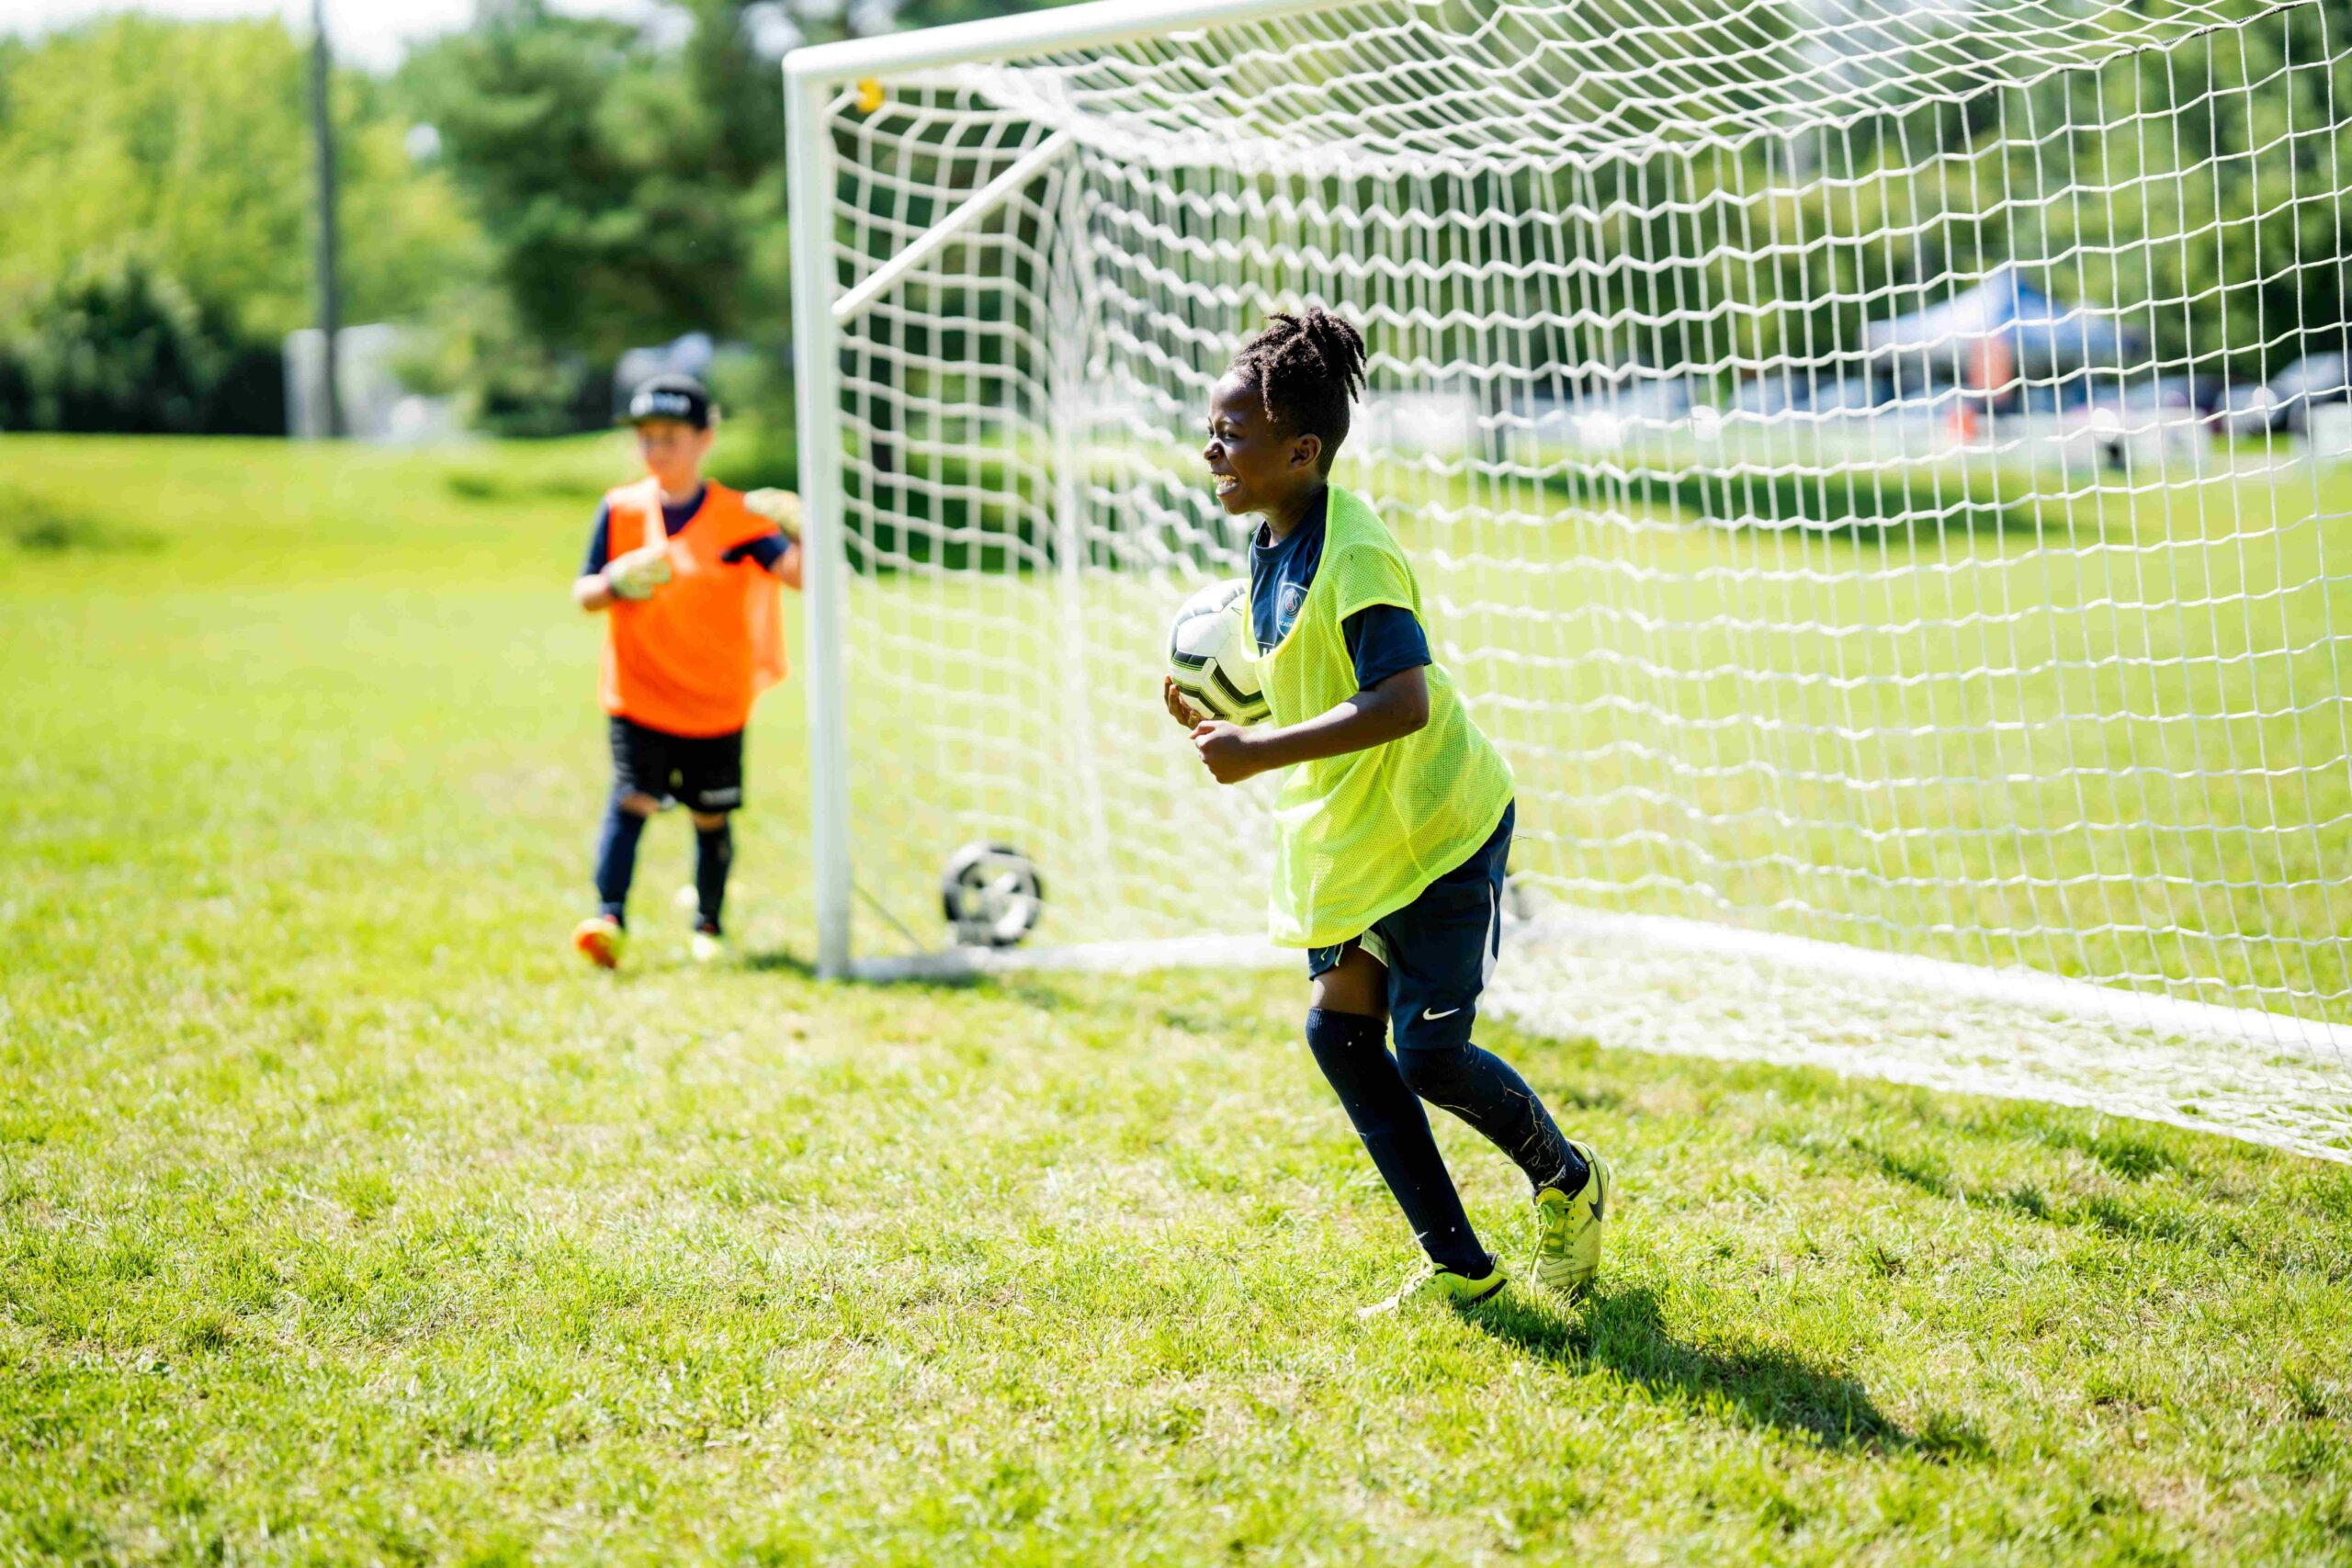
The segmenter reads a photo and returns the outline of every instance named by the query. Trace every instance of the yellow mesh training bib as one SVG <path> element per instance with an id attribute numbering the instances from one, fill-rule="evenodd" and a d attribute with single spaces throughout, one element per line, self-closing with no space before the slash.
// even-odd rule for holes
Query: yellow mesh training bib
<path id="1" fill-rule="evenodd" d="M 1292 767 L 1276 801 L 1277 847 L 1270 908 L 1272 941 L 1285 946 L 1329 946 L 1359 935 L 1382 918 L 1412 902 L 1436 878 L 1459 865 L 1492 834 L 1513 795 L 1512 777 L 1501 755 L 1472 722 L 1443 667 L 1433 663 L 1425 671 L 1430 700 L 1429 723 L 1415 734 L 1371 749 Z M 1327 497 L 1325 542 L 1319 567 L 1289 634 L 1260 657 L 1259 671 L 1274 725 L 1289 726 L 1317 716 L 1359 690 L 1342 625 L 1358 611 L 1383 604 L 1409 609 L 1429 631 L 1416 580 L 1401 547 L 1366 502 L 1333 486 Z"/>

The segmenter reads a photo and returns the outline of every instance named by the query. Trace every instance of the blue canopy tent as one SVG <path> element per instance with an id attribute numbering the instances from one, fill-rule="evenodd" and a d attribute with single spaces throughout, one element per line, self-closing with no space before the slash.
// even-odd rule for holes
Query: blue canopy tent
<path id="1" fill-rule="evenodd" d="M 2026 278 L 2018 266 L 2005 264 L 1974 286 L 1911 314 L 1868 324 L 1864 342 L 1876 371 L 1894 374 L 1906 394 L 1939 382 L 1974 383 L 1978 367 L 2006 357 L 2009 374 L 2041 379 L 2093 368 L 2119 368 L 2134 360 L 2142 351 L 2142 338 L 2109 315 L 2079 306 L 2062 306 Z"/>

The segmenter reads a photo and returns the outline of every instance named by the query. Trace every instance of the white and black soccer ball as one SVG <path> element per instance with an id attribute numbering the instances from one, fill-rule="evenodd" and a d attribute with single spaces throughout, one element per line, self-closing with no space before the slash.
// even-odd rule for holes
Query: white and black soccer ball
<path id="1" fill-rule="evenodd" d="M 959 944 L 998 948 L 1015 946 L 1027 937 L 1042 918 L 1045 897 L 1042 877 L 1027 856 L 1002 843 L 978 841 L 964 845 L 950 859 L 942 876 L 942 909 Z"/>
<path id="2" fill-rule="evenodd" d="M 1269 717 L 1269 706 L 1261 687 L 1248 617 L 1248 583 L 1235 580 L 1209 585 L 1190 597 L 1176 614 L 1170 633 L 1169 669 L 1176 687 L 1193 705 L 1212 716 L 1242 725 L 1255 724 Z"/>

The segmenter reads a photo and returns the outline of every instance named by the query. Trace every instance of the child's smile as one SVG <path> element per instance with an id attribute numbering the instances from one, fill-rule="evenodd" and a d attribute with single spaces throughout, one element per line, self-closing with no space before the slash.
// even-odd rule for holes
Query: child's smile
<path id="1" fill-rule="evenodd" d="M 1283 434 L 1266 414 L 1257 385 L 1246 378 L 1228 376 L 1214 390 L 1203 457 L 1213 478 L 1215 495 L 1227 515 L 1265 514 L 1282 533 L 1299 513 L 1304 501 L 1321 486 L 1321 477 L 1316 459 L 1321 445 L 1313 436 L 1303 438 Z"/>

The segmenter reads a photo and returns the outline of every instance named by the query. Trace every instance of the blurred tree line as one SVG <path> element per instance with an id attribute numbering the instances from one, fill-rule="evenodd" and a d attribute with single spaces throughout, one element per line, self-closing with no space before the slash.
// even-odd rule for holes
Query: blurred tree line
<path id="1" fill-rule="evenodd" d="M 460 395 L 475 423 L 500 434 L 553 434 L 604 418 L 618 352 L 697 330 L 746 344 L 727 399 L 750 412 L 788 402 L 788 309 L 781 54 L 799 43 L 1026 9 L 1037 0 L 687 0 L 637 25 L 558 15 L 540 0 L 497 0 L 472 28 L 421 47 L 389 78 L 340 69 L 332 94 L 341 176 L 344 320 L 423 325 L 410 384 Z M 311 178 L 304 44 L 276 22 L 186 23 L 124 15 L 28 40 L 0 42 L 0 428 L 261 433 L 284 429 L 283 335 L 313 321 Z"/>
<path id="2" fill-rule="evenodd" d="M 176 24 L 127 15 L 30 42 L 0 40 L 0 429 L 270 432 L 283 430 L 282 334 L 312 320 L 304 52 L 277 23 Z M 350 320 L 415 318 L 432 311 L 459 278 L 481 275 L 488 259 L 482 239 L 447 180 L 412 159 L 390 85 L 354 73 L 338 79 L 333 103 L 347 178 L 344 223 Z"/>
<path id="3" fill-rule="evenodd" d="M 778 468 L 789 468 L 791 365 L 786 141 L 780 59 L 792 47 L 898 28 L 927 27 L 1037 7 L 1042 0 L 684 0 L 653 29 L 550 14 L 542 0 L 508 0 L 476 28 L 417 51 L 399 73 L 403 96 L 440 136 L 443 159 L 491 246 L 490 288 L 475 295 L 471 318 L 449 338 L 449 377 L 475 387 L 485 423 L 514 434 L 565 423 L 568 411 L 601 398 L 619 352 L 698 331 L 752 350 L 726 365 L 715 388 L 722 405 L 755 420 Z"/>
<path id="4" fill-rule="evenodd" d="M 1860 341 L 1863 321 L 1930 301 L 1943 283 L 2015 258 L 2061 298 L 2118 311 L 2173 366 L 2257 378 L 2340 337 L 2348 298 L 2343 224 L 2352 135 L 2335 107 L 2352 99 L 2351 0 L 2273 9 L 2258 0 L 2141 0 L 2135 23 L 2182 17 L 2171 41 L 2026 80 L 1989 68 L 1998 34 L 1943 40 L 1891 91 L 1811 141 L 1792 180 L 1790 146 L 1760 135 L 1736 152 L 1646 149 L 1612 163 L 1453 182 L 1452 200 L 1531 216 L 1577 210 L 1578 292 L 1552 324 L 1521 335 L 1530 378 L 1601 365 L 1802 361 Z M 1027 8 L 1026 0 L 684 0 L 639 26 L 553 15 L 542 0 L 487 0 L 476 27 L 419 49 L 389 78 L 342 71 L 332 93 L 340 146 L 345 319 L 423 324 L 410 382 L 461 396 L 474 423 L 502 434 L 555 433 L 602 418 L 617 353 L 698 330 L 743 345 L 720 398 L 787 442 L 790 364 L 781 54 L 801 43 Z M 0 49 L 0 428 L 263 431 L 283 426 L 282 334 L 311 321 L 311 175 L 302 44 L 275 22 L 174 24 L 127 15 Z M 1483 310 L 1473 247 L 1538 243 L 1503 222 L 1438 229 L 1431 309 Z M 1743 90 L 1722 58 L 1777 71 L 1781 57 L 1753 47 L 1767 13 L 1743 10 L 1736 43 L 1700 62 L 1720 94 Z M 1693 49 L 1729 21 L 1709 0 L 1655 0 Z M 1393 354 L 1446 356 L 1498 351 L 1474 321 L 1459 342 L 1385 344 Z M 1527 12 L 1486 18 L 1474 0 L 1453 0 L 1464 26 L 1527 27 Z M 2218 10 L 2249 18 L 2242 28 L 2201 27 Z"/>

